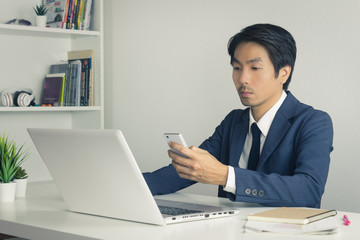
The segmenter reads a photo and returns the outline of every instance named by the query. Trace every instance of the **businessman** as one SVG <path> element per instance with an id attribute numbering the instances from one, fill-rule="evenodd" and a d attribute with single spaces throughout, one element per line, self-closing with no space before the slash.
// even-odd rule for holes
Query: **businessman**
<path id="1" fill-rule="evenodd" d="M 228 51 L 233 69 L 232 78 L 241 101 L 246 108 L 231 111 L 215 130 L 212 136 L 206 140 L 198 147 L 187 148 L 172 142 L 171 146 L 188 158 L 182 157 L 171 151 L 167 152 L 172 160 L 172 164 L 151 173 L 144 173 L 145 179 L 153 195 L 172 193 L 198 182 L 219 185 L 218 197 L 226 197 L 233 201 L 257 203 L 269 206 L 287 206 L 320 207 L 321 200 L 324 190 L 328 174 L 333 137 L 333 129 L 331 119 L 327 113 L 313 108 L 298 101 L 288 89 L 294 68 L 296 56 L 296 46 L 295 41 L 289 32 L 281 27 L 269 24 L 257 24 L 245 28 L 230 39 L 228 45 Z"/>

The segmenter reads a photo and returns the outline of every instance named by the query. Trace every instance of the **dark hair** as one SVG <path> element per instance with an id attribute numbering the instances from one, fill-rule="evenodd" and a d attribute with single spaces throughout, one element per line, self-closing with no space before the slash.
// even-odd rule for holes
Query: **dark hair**
<path id="1" fill-rule="evenodd" d="M 284 85 L 283 84 L 283 89 L 286 91 L 291 80 L 292 75 L 294 68 L 296 56 L 296 44 L 294 39 L 290 33 L 286 30 L 278 26 L 269 24 L 256 24 L 247 27 L 243 29 L 238 33 L 232 37 L 230 39 L 228 43 L 228 52 L 231 57 L 231 64 L 233 63 L 234 57 L 234 53 L 236 48 L 240 43 L 249 42 L 253 42 L 257 43 L 261 45 L 265 48 L 274 67 L 275 73 L 275 77 L 278 77 L 279 71 L 282 67 L 287 66 L 287 65 L 291 67 L 291 71 L 288 79 Z"/>

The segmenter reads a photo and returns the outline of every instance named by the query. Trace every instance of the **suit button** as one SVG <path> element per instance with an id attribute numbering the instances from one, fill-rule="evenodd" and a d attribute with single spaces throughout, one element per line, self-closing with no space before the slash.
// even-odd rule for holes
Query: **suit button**
<path id="1" fill-rule="evenodd" d="M 245 194 L 248 195 L 252 194 L 251 193 L 251 189 L 250 188 L 246 188 L 245 190 Z"/>
<path id="2" fill-rule="evenodd" d="M 253 189 L 252 191 L 252 195 L 255 196 L 257 196 L 258 192 L 257 189 Z"/>
<path id="3" fill-rule="evenodd" d="M 262 190 L 261 189 L 258 193 L 259 197 L 263 197 L 264 195 L 264 191 Z"/>

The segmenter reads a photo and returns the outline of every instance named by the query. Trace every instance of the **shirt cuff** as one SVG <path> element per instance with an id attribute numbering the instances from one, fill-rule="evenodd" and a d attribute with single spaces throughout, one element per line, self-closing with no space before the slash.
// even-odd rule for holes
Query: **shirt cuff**
<path id="1" fill-rule="evenodd" d="M 235 172 L 233 167 L 232 166 L 228 166 L 228 173 L 227 182 L 223 189 L 225 191 L 235 194 L 236 190 L 236 189 Z"/>

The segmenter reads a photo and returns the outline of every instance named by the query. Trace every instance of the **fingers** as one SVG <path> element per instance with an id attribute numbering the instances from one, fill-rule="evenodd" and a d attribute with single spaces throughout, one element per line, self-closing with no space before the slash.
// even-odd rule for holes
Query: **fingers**
<path id="1" fill-rule="evenodd" d="M 199 175 L 198 171 L 196 170 L 195 169 L 193 161 L 188 159 L 189 158 L 184 158 L 180 156 L 173 153 L 171 153 L 177 156 L 173 159 L 172 164 L 174 167 L 178 175 L 182 178 L 188 179 L 190 180 L 199 181 L 198 175 Z"/>
<path id="2" fill-rule="evenodd" d="M 192 168 L 193 161 L 190 159 L 179 155 L 175 153 L 171 150 L 168 150 L 168 154 L 169 156 L 173 161 L 174 162 L 178 164 L 179 165 L 186 166 L 184 167 Z"/>
<path id="3" fill-rule="evenodd" d="M 192 180 L 196 180 L 196 179 L 193 175 L 194 171 L 192 169 L 177 163 L 178 162 L 172 161 L 172 163 L 176 171 L 181 178 L 189 179 Z"/>
<path id="4" fill-rule="evenodd" d="M 202 153 L 207 153 L 207 151 L 202 149 L 195 146 L 190 146 L 192 147 L 188 148 L 195 152 Z"/>
<path id="5" fill-rule="evenodd" d="M 197 162 L 192 159 L 183 157 L 169 150 L 168 153 L 169 156 L 172 160 L 172 164 L 174 167 L 178 175 L 182 178 L 183 178 L 199 182 L 202 179 L 199 179 L 200 170 L 201 168 Z"/>
<path id="6" fill-rule="evenodd" d="M 179 155 L 171 150 L 168 150 L 168 156 L 172 159 L 172 163 L 176 171 L 181 178 L 192 180 L 199 182 L 206 182 L 204 175 L 204 170 L 201 163 L 203 161 L 202 158 L 208 156 L 208 152 L 204 150 L 194 146 L 188 148 L 174 142 L 170 142 L 169 145 L 171 148 L 182 155 Z"/>
<path id="7" fill-rule="evenodd" d="M 211 155 L 211 154 L 204 150 L 193 146 L 189 148 L 187 148 L 175 143 L 169 145 L 186 157 L 183 157 L 177 154 L 170 150 L 168 152 L 169 157 L 172 159 L 172 164 L 180 177 L 183 178 L 199 182 L 220 185 L 226 184 L 228 172 L 228 167 L 219 162 L 216 158 Z"/>
<path id="8" fill-rule="evenodd" d="M 191 146 L 190 148 L 184 147 L 184 146 L 174 142 L 170 142 L 169 145 L 172 148 L 181 154 L 186 156 L 190 158 L 192 158 L 196 157 L 196 153 L 206 153 L 207 151 L 202 149 L 195 146 Z"/>
<path id="9" fill-rule="evenodd" d="M 170 142 L 169 145 L 170 147 L 183 155 L 186 155 L 187 157 L 186 151 L 187 153 L 188 148 L 175 142 Z"/>
<path id="10" fill-rule="evenodd" d="M 171 159 L 172 159 L 172 163 L 180 177 L 190 179 L 194 172 L 195 168 L 195 162 L 191 159 L 183 157 L 175 153 L 171 150 L 168 150 L 168 154 Z M 185 155 L 184 151 L 183 153 L 182 151 L 181 154 Z M 176 150 L 180 152 L 180 149 L 178 149 Z"/>

